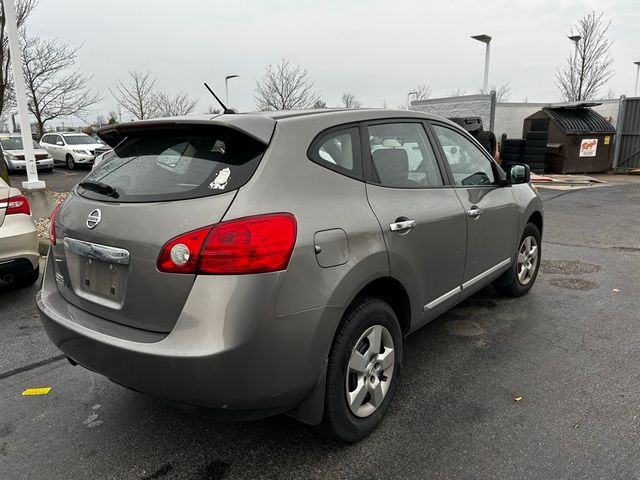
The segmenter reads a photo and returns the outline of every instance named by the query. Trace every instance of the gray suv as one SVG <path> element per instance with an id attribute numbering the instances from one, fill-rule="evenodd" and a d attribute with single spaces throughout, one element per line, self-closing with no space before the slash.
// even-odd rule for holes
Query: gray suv
<path id="1" fill-rule="evenodd" d="M 175 402 L 211 408 L 236 418 L 257 418 L 284 412 L 308 424 L 321 424 L 334 439 L 351 443 L 367 436 L 381 420 L 397 388 L 403 357 L 403 338 L 489 283 L 509 295 L 522 296 L 532 287 L 538 272 L 543 221 L 542 202 L 529 182 L 528 166 L 516 164 L 503 170 L 467 132 L 445 119 L 415 112 L 383 110 L 320 110 L 208 116 L 144 121 L 107 127 L 98 133 L 116 152 L 88 175 L 51 217 L 51 251 L 37 302 L 47 335 L 71 360 L 126 387 Z"/>

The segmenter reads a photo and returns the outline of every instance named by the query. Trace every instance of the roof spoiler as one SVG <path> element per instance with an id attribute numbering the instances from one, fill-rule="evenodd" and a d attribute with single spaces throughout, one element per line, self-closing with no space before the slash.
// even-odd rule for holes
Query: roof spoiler
<path id="1" fill-rule="evenodd" d="M 220 126 L 230 128 L 247 135 L 263 144 L 268 145 L 272 136 L 276 122 L 268 117 L 257 115 L 234 114 L 236 115 L 221 115 L 211 118 L 196 118 L 182 117 L 163 119 L 144 120 L 106 126 L 97 131 L 97 136 L 110 146 L 115 147 L 128 136 L 137 132 L 156 130 L 169 130 L 181 127 L 196 126 Z"/>

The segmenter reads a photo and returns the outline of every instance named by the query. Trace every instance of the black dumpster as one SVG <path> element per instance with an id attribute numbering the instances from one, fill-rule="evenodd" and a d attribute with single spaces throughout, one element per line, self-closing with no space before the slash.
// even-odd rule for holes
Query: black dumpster
<path id="1" fill-rule="evenodd" d="M 585 173 L 606 172 L 611 168 L 615 130 L 613 126 L 600 115 L 589 107 L 599 104 L 585 102 L 554 107 L 546 107 L 525 119 L 523 129 L 523 137 L 537 143 L 535 147 L 530 148 L 538 155 L 544 154 L 545 171 L 552 173 Z M 528 158 L 523 158 L 526 164 Z"/>

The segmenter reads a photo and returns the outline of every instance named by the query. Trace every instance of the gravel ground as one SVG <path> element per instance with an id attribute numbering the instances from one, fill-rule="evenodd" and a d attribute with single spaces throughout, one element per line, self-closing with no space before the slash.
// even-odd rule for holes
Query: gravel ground
<path id="1" fill-rule="evenodd" d="M 41 217 L 37 218 L 33 218 L 36 225 L 39 238 L 49 239 L 49 229 L 50 217 Z M 53 192 L 56 204 L 62 203 L 67 197 L 69 193 L 67 192 Z"/>

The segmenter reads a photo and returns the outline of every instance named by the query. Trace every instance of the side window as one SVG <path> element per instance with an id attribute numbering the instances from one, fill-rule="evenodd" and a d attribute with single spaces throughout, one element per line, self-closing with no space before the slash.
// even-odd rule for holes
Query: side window
<path id="1" fill-rule="evenodd" d="M 58 135 L 55 135 L 53 138 L 55 144 L 59 146 L 64 146 L 65 144 L 64 140 L 63 140 L 62 136 Z"/>
<path id="2" fill-rule="evenodd" d="M 468 139 L 460 133 L 448 128 L 437 125 L 433 125 L 434 130 L 441 144 L 445 154 L 446 159 L 452 171 L 456 185 L 466 186 L 483 185 L 487 185 L 495 183 L 495 178 L 493 169 L 490 161 L 481 150 Z"/>
<path id="3" fill-rule="evenodd" d="M 371 152 L 373 182 L 384 186 L 406 188 L 421 188 L 431 186 L 443 186 L 443 180 L 432 148 L 422 124 L 418 123 L 391 123 L 368 126 Z"/>
<path id="4" fill-rule="evenodd" d="M 313 143 L 310 149 L 309 154 L 310 159 L 318 164 L 340 173 L 353 177 L 361 178 L 361 168 L 359 160 L 359 132 L 357 127 L 352 127 L 346 129 L 334 131 L 321 137 Z"/>
<path id="5" fill-rule="evenodd" d="M 47 143 L 49 143 L 49 139 L 48 141 L 49 136 L 48 135 L 44 135 L 40 140 L 40 142 Z"/>

